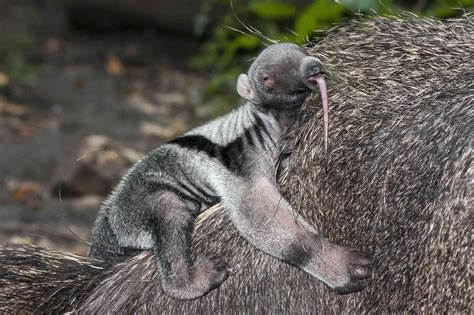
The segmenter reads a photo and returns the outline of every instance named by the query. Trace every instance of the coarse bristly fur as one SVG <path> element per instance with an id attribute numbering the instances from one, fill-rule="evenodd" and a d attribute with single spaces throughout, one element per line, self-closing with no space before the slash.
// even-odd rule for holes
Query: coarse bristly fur
<path id="1" fill-rule="evenodd" d="M 283 192 L 303 216 L 333 241 L 364 248 L 376 255 L 378 264 L 373 285 L 360 293 L 344 296 L 335 295 L 313 278 L 259 251 L 242 239 L 223 213 L 218 210 L 207 213 L 196 225 L 193 237 L 194 254 L 219 254 L 232 266 L 231 276 L 221 287 L 200 299 L 192 301 L 176 301 L 161 293 L 152 253 L 143 253 L 107 270 L 107 274 L 91 267 L 95 264 L 83 258 L 83 265 L 64 254 L 25 246 L 3 245 L 0 252 L 0 310 L 49 311 L 54 304 L 54 310 L 102 313 L 129 312 L 179 313 L 183 312 L 254 313 L 282 312 L 289 313 L 385 313 L 389 312 L 472 313 L 472 267 L 473 184 L 472 156 L 474 125 L 474 61 L 474 33 L 472 16 L 445 21 L 379 18 L 367 21 L 356 21 L 330 31 L 327 37 L 309 48 L 325 65 L 329 74 L 331 119 L 329 153 L 325 156 L 321 149 L 321 114 L 318 100 L 308 102 L 304 116 L 307 120 L 296 136 L 296 150 L 282 186 Z M 60 295 L 54 293 L 66 277 L 75 278 L 75 287 Z M 58 263 L 74 263 L 79 270 L 71 269 L 58 276 Z M 27 283 L 29 289 L 26 294 L 5 297 L 5 292 L 17 292 Z M 20 250 L 24 253 L 21 271 L 13 255 Z"/>

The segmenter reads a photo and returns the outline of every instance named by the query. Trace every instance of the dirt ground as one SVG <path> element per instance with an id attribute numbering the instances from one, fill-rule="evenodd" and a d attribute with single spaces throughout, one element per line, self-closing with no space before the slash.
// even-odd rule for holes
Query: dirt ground
<path id="1" fill-rule="evenodd" d="M 190 127 L 209 119 L 211 108 L 204 104 L 202 93 L 207 81 L 204 77 L 189 70 L 186 65 L 189 57 L 197 51 L 198 40 L 181 35 L 160 33 L 155 30 L 122 30 L 110 33 L 94 34 L 75 29 L 70 26 L 66 9 L 44 1 L 0 1 L 0 35 L 12 38 L 19 36 L 27 38 L 27 42 L 19 50 L 27 62 L 33 65 L 33 80 L 28 86 L 17 84 L 0 68 L 0 239 L 21 242 L 87 255 L 90 231 L 100 204 L 104 196 L 100 193 L 77 194 L 73 196 L 64 195 L 60 204 L 58 188 L 54 186 L 55 178 L 65 171 L 64 160 L 79 161 L 78 151 L 82 140 L 91 135 L 99 135 L 140 152 L 145 152 Z M 0 48 L 0 53 L 12 48 L 4 44 Z"/>

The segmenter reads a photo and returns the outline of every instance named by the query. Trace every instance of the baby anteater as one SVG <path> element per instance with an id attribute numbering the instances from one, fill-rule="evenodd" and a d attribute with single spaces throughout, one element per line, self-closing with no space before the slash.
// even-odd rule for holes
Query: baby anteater
<path id="1" fill-rule="evenodd" d="M 91 255 L 101 257 L 126 255 L 136 250 L 151 250 L 155 252 L 162 288 L 169 295 L 177 299 L 194 299 L 202 296 L 220 285 L 228 276 L 226 264 L 214 257 L 201 256 L 193 261 L 190 251 L 192 230 L 195 219 L 203 210 L 219 202 L 223 203 L 227 214 L 242 236 L 258 249 L 298 267 L 321 280 L 339 292 L 346 293 L 362 290 L 370 281 L 372 270 L 372 260 L 368 255 L 332 244 L 295 214 L 288 202 L 280 195 L 276 181 L 276 163 L 279 158 L 278 143 L 283 134 L 294 125 L 297 112 L 311 93 L 319 88 L 324 109 L 325 139 L 327 143 L 327 97 L 322 65 L 315 57 L 309 56 L 303 48 L 293 44 L 276 44 L 265 49 L 252 64 L 247 75 L 241 73 L 237 86 L 238 94 L 246 99 L 246 103 L 234 111 L 162 145 L 150 153 L 132 168 L 103 204 L 93 231 Z"/>

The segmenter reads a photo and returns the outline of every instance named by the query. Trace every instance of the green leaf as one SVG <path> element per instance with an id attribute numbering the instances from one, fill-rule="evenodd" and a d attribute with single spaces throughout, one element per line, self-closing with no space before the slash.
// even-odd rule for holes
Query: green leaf
<path id="1" fill-rule="evenodd" d="M 294 17 L 296 14 L 296 9 L 294 5 L 287 3 L 272 1 L 271 2 L 255 3 L 251 3 L 249 6 L 249 11 L 253 13 L 259 17 L 266 19 L 275 20 L 282 20 Z"/>
<path id="2" fill-rule="evenodd" d="M 378 0 L 336 0 L 337 3 L 340 3 L 345 6 L 352 10 L 357 10 L 366 11 L 372 9 L 373 9 L 377 10 L 380 6 L 380 1 Z"/>
<path id="3" fill-rule="evenodd" d="M 474 6 L 474 0 L 459 0 L 458 5 L 459 7 L 459 3 L 462 7 L 467 8 L 471 8 L 471 10 Z"/>
<path id="4" fill-rule="evenodd" d="M 447 5 L 441 5 L 436 7 L 430 12 L 428 12 L 430 15 L 442 18 L 450 17 L 451 16 L 455 16 L 457 12 L 455 11 L 457 11 L 454 7 Z"/>
<path id="5" fill-rule="evenodd" d="M 223 54 L 217 64 L 217 69 L 220 70 L 226 67 L 235 56 L 239 50 L 252 50 L 258 47 L 260 43 L 259 39 L 247 35 L 241 34 L 227 44 L 227 46 Z"/>
<path id="6" fill-rule="evenodd" d="M 327 26 L 332 23 L 337 21 L 341 18 L 345 8 L 341 5 L 333 2 L 329 0 L 317 0 L 312 4 L 305 8 L 303 12 L 298 17 L 295 22 L 294 29 L 298 36 L 300 42 L 305 40 L 308 35 L 309 37 L 311 33 L 320 27 Z"/>

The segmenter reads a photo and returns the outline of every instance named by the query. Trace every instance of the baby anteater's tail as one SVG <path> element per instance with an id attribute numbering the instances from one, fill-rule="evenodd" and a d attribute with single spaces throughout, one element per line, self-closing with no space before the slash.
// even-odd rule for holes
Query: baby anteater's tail
<path id="1" fill-rule="evenodd" d="M 0 247 L 0 313 L 41 313 L 45 312 L 52 313 L 61 313 L 73 311 L 108 274 L 115 261 L 104 261 L 41 248 L 30 245 L 19 245 L 1 242 Z"/>

